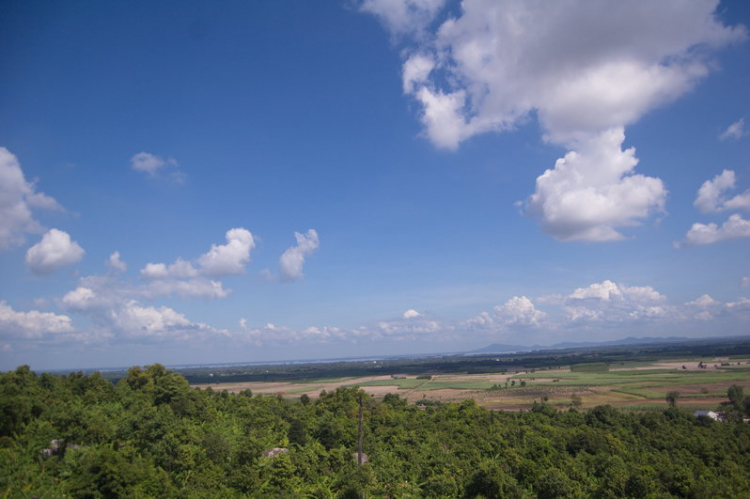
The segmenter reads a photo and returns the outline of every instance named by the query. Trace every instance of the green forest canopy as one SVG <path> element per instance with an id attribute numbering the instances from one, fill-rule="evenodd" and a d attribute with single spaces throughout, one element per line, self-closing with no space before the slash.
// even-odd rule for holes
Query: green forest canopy
<path id="1" fill-rule="evenodd" d="M 750 495 L 750 424 L 720 423 L 672 408 L 663 412 L 625 413 L 603 405 L 587 411 L 559 411 L 542 403 L 527 412 L 492 412 L 477 406 L 472 400 L 451 404 L 411 405 L 393 394 L 380 400 L 364 396 L 364 451 L 371 461 L 358 467 L 352 456 L 356 448 L 359 389 L 349 387 L 322 394 L 318 400 L 255 396 L 247 391 L 238 394 L 191 388 L 183 377 L 158 364 L 132 369 L 115 385 L 98 374 L 37 375 L 25 366 L 0 375 L 0 492 L 3 497 L 129 497 L 363 497 L 737 497 Z M 730 410 L 745 411 L 747 396 L 734 389 Z M 274 448 L 289 449 L 272 457 L 264 457 L 264 451 Z"/>

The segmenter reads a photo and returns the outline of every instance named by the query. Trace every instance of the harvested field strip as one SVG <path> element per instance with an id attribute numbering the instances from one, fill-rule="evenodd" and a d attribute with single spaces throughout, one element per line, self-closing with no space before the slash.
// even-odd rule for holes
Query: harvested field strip
<path id="1" fill-rule="evenodd" d="M 661 393 L 638 389 L 630 388 L 618 388 L 611 390 L 613 392 L 622 393 L 636 396 L 641 398 L 648 399 L 665 399 L 665 394 Z"/>
<path id="2" fill-rule="evenodd" d="M 709 372 L 660 370 L 645 370 L 643 371 L 618 371 L 603 373 L 561 373 L 557 376 L 558 382 L 542 381 L 534 382 L 534 378 L 539 376 L 535 374 L 527 374 L 515 376 L 514 379 L 524 379 L 537 385 L 596 386 L 609 386 L 626 384 L 631 388 L 644 388 L 662 386 L 675 386 L 689 384 L 714 383 L 722 382 L 747 381 L 747 375 L 744 371 L 726 372 Z"/>
<path id="3" fill-rule="evenodd" d="M 631 403 L 643 400 L 642 398 L 634 395 L 620 392 L 610 391 L 601 391 L 590 395 L 583 395 L 582 399 L 585 406 L 593 406 L 607 404 L 613 404 L 617 405 L 625 403 Z"/>
<path id="4" fill-rule="evenodd" d="M 425 383 L 425 380 L 412 378 L 410 379 L 388 379 L 368 381 L 360 383 L 354 383 L 346 386 L 355 386 L 355 385 L 363 387 L 372 386 L 397 386 L 401 389 L 414 389 Z"/>
<path id="5" fill-rule="evenodd" d="M 339 378 L 314 378 L 310 379 L 294 380 L 293 383 L 298 384 L 340 384 L 355 380 L 360 378 L 354 377 L 343 377 Z"/>
<path id="6" fill-rule="evenodd" d="M 286 394 L 291 394 L 304 393 L 314 391 L 319 391 L 323 389 L 323 387 L 319 385 L 314 386 L 310 385 L 305 385 L 307 386 L 303 386 L 286 390 L 285 391 Z"/>
<path id="7" fill-rule="evenodd" d="M 400 379 L 378 380 L 361 383 L 357 384 L 362 387 L 371 386 L 397 386 L 401 389 L 413 389 L 419 391 L 427 391 L 443 389 L 468 389 L 485 390 L 492 387 L 495 384 L 488 381 L 458 379 L 453 380 L 438 378 L 433 380 L 415 379 Z"/>
<path id="8" fill-rule="evenodd" d="M 465 389 L 470 390 L 474 389 L 479 390 L 485 390 L 491 388 L 495 383 L 487 381 L 461 380 L 450 380 L 436 379 L 417 390 L 420 391 L 426 391 L 442 389 Z"/>

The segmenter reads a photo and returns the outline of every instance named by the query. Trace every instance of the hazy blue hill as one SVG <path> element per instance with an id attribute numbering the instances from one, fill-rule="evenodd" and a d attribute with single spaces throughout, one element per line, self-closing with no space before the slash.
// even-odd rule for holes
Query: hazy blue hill
<path id="1" fill-rule="evenodd" d="M 652 344 L 680 342 L 690 340 L 690 338 L 684 337 L 629 337 L 621 339 L 601 342 L 563 342 L 554 344 L 550 346 L 543 346 L 539 345 L 527 346 L 503 344 L 496 343 L 480 349 L 474 350 L 470 353 L 502 353 L 525 352 L 541 350 L 587 348 L 591 347 L 608 346 Z"/>

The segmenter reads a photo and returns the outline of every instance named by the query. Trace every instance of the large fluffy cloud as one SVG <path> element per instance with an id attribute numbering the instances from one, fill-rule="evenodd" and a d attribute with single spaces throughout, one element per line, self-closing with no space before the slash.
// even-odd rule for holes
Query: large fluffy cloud
<path id="1" fill-rule="evenodd" d="M 218 279 L 231 275 L 242 274 L 250 260 L 250 254 L 255 245 L 255 241 L 251 232 L 243 228 L 235 228 L 226 232 L 227 245 L 212 245 L 209 251 L 192 262 L 178 258 L 173 264 L 149 263 L 140 271 L 140 276 L 149 282 L 138 290 L 139 294 L 150 298 L 172 294 L 185 297 L 224 298 L 229 292 Z"/>
<path id="2" fill-rule="evenodd" d="M 134 300 L 125 303 L 120 307 L 110 312 L 111 325 L 120 333 L 120 337 L 124 337 L 136 340 L 154 341 L 163 340 L 192 340 L 219 335 L 227 335 L 226 331 L 215 329 L 205 324 L 192 322 L 185 315 L 165 306 L 157 307 L 145 306 Z"/>
<path id="3" fill-rule="evenodd" d="M 566 146 L 570 152 L 537 180 L 537 190 L 529 200 L 527 213 L 540 219 L 545 230 L 558 239 L 604 241 L 623 238 L 617 228 L 633 225 L 650 214 L 663 208 L 666 192 L 660 180 L 632 173 L 637 160 L 632 149 L 621 150 L 625 128 L 651 110 L 683 95 L 711 69 L 705 55 L 718 46 L 747 37 L 743 27 L 725 27 L 713 16 L 719 0 L 667 0 L 656 2 L 639 2 L 563 0 L 559 1 L 463 0 L 460 14 L 444 21 L 429 39 L 421 35 L 425 22 L 413 24 L 420 36 L 404 51 L 403 90 L 420 103 L 425 134 L 438 148 L 455 149 L 466 139 L 482 132 L 510 130 L 536 115 L 547 141 Z M 403 32 L 408 16 L 400 15 L 414 2 L 365 2 L 363 10 L 378 15 L 394 32 Z M 591 209 L 584 208 L 579 198 L 594 203 Z"/>
<path id="4" fill-rule="evenodd" d="M 240 274 L 244 272 L 245 267 L 250 260 L 250 252 L 255 246 L 255 242 L 252 234 L 247 230 L 243 228 L 230 229 L 226 234 L 227 245 L 212 245 L 210 251 L 200 257 L 198 261 L 202 268 L 202 272 L 209 277 L 219 277 Z"/>
<path id="5" fill-rule="evenodd" d="M 317 232 L 313 229 L 309 229 L 304 235 L 295 231 L 295 237 L 297 241 L 297 245 L 289 248 L 282 254 L 279 261 L 279 265 L 282 278 L 286 280 L 297 280 L 303 278 L 303 267 L 306 257 L 319 248 L 319 238 Z"/>
<path id="6" fill-rule="evenodd" d="M 699 189 L 694 205 L 703 213 L 716 213 L 724 211 L 741 209 L 750 210 L 750 189 L 731 197 L 726 194 L 736 188 L 736 179 L 735 172 L 731 170 L 726 170 L 712 179 L 704 182 Z M 675 247 L 706 245 L 726 240 L 750 237 L 750 222 L 737 213 L 733 214 L 720 226 L 712 222 L 707 224 L 701 223 L 694 223 L 688 231 L 683 241 L 674 243 Z"/>
<path id="7" fill-rule="evenodd" d="M 442 114 L 446 120 L 461 124 L 452 134 L 436 133 L 444 121 L 425 122 L 428 135 L 438 147 L 455 148 L 462 139 L 486 131 L 509 129 L 536 110 L 549 139 L 564 144 L 575 142 L 580 135 L 629 125 L 650 110 L 683 94 L 710 69 L 697 48 L 713 48 L 744 37 L 744 29 L 724 27 L 713 17 L 718 0 L 675 0 L 656 2 L 637 2 L 564 0 L 552 3 L 540 0 L 520 2 L 509 0 L 463 0 L 459 17 L 449 17 L 435 32 L 432 40 L 420 42 L 405 62 L 404 80 L 413 78 L 414 59 L 425 60 L 427 54 L 435 63 L 428 73 L 406 88 L 424 105 L 425 115 Z M 402 30 L 409 17 L 395 12 L 408 10 L 412 2 L 366 2 L 362 9 L 377 15 L 393 29 Z M 435 2 L 426 11 L 432 17 L 440 2 Z M 462 105 L 445 106 L 449 98 Z M 425 23 L 415 23 L 414 28 L 421 29 Z"/>
<path id="8" fill-rule="evenodd" d="M 495 317 L 507 325 L 537 326 L 545 319 L 547 314 L 541 311 L 536 309 L 532 301 L 528 298 L 524 296 L 519 297 L 515 296 L 502 305 L 495 306 L 493 310 Z"/>
<path id="9" fill-rule="evenodd" d="M 24 235 L 28 233 L 40 233 L 44 231 L 41 225 L 32 215 L 32 209 L 62 210 L 61 206 L 52 198 L 40 192 L 36 192 L 35 185 L 26 181 L 23 172 L 17 159 L 8 149 L 0 146 L 0 250 L 5 249 L 22 244 L 25 240 Z"/>
<path id="10" fill-rule="evenodd" d="M 60 303 L 66 310 L 87 316 L 98 329 L 107 332 L 106 336 L 117 341 L 133 340 L 142 341 L 155 341 L 169 339 L 202 339 L 217 335 L 226 335 L 226 331 L 215 329 L 205 324 L 192 322 L 185 315 L 165 306 L 150 306 L 128 297 L 128 291 L 113 289 L 108 285 L 111 281 L 105 278 L 84 278 L 80 286 L 64 295 Z"/>
<path id="11" fill-rule="evenodd" d="M 649 286 L 630 286 L 606 280 L 599 283 L 594 283 L 586 287 L 578 288 L 564 299 L 564 308 L 569 322 L 578 327 L 594 324 L 601 325 L 605 324 L 614 325 L 631 323 L 635 321 L 640 322 L 666 318 L 673 311 L 666 303 L 666 297 Z"/>
<path id="12" fill-rule="evenodd" d="M 618 240 L 624 237 L 616 228 L 635 225 L 655 211 L 663 211 L 667 192 L 661 180 L 633 173 L 637 161 L 633 149 L 621 150 L 624 134 L 622 128 L 610 130 L 579 144 L 579 150 L 567 153 L 564 158 L 559 159 L 553 169 L 548 170 L 536 179 L 536 191 L 528 200 L 526 213 L 540 218 L 543 228 L 555 238 L 565 241 L 577 240 L 600 241 Z"/>
<path id="13" fill-rule="evenodd" d="M 42 275 L 50 274 L 62 266 L 70 265 L 79 261 L 86 252 L 76 242 L 71 240 L 70 236 L 66 232 L 56 229 L 50 229 L 43 237 L 41 241 L 27 250 L 26 257 L 26 264 L 31 271 L 37 274 Z"/>
<path id="14" fill-rule="evenodd" d="M 552 326 L 545 323 L 547 316 L 545 312 L 538 310 L 530 299 L 525 296 L 514 296 L 502 304 L 497 305 L 493 308 L 491 313 L 483 312 L 478 315 L 463 322 L 460 327 L 476 332 L 495 334 L 507 334 L 520 331 L 528 331 L 534 329 L 547 329 Z"/>
<path id="15" fill-rule="evenodd" d="M 660 293 L 649 286 L 634 286 L 630 287 L 625 285 L 615 283 L 609 280 L 605 280 L 600 283 L 594 283 L 586 287 L 578 288 L 568 296 L 568 300 L 588 300 L 592 299 L 597 301 L 610 302 L 618 300 L 625 300 L 631 302 L 640 304 L 659 303 L 665 301 L 666 298 Z"/>

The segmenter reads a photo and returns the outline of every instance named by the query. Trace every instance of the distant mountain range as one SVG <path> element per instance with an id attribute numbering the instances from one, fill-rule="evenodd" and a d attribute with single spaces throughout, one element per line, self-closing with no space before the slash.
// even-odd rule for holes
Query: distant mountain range
<path id="1" fill-rule="evenodd" d="M 609 346 L 669 343 L 687 341 L 696 338 L 678 337 L 629 337 L 611 341 L 595 342 L 563 342 L 548 346 L 537 345 L 529 346 L 525 346 L 495 343 L 483 348 L 468 352 L 469 354 L 490 353 L 503 353 L 526 352 L 545 350 L 570 349 Z"/>

